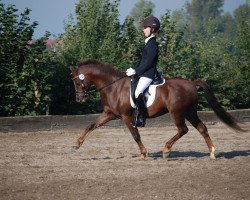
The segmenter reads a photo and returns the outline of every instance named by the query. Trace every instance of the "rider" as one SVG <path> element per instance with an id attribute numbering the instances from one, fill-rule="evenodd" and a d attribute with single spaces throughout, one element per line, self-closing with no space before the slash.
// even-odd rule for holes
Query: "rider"
<path id="1" fill-rule="evenodd" d="M 137 126 L 144 127 L 145 125 L 145 120 L 148 114 L 147 113 L 147 109 L 146 107 L 143 93 L 149 86 L 158 72 L 156 67 L 158 60 L 158 44 L 156 41 L 156 36 L 160 29 L 160 22 L 157 18 L 153 16 L 149 16 L 144 20 L 143 25 L 143 29 L 145 37 L 146 37 L 145 41 L 145 45 L 142 52 L 142 56 L 140 61 L 138 65 L 134 68 L 130 68 L 126 70 L 127 77 L 128 76 L 137 75 L 135 76 L 139 78 L 138 84 L 135 91 L 136 105 L 138 111 L 135 120 L 132 124 L 135 127 L 139 127 Z"/>

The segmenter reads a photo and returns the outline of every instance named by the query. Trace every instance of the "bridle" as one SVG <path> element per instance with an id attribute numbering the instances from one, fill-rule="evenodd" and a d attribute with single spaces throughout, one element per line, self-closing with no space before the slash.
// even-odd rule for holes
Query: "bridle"
<path id="1" fill-rule="evenodd" d="M 75 79 L 79 79 L 81 81 L 82 85 L 82 87 L 83 91 L 78 91 L 75 87 L 76 92 L 75 90 L 76 94 L 78 94 L 82 95 L 82 97 L 86 98 L 88 97 L 90 93 L 99 92 L 105 88 L 106 88 L 112 85 L 122 79 L 128 76 L 126 75 L 125 75 L 119 78 L 104 86 L 100 88 L 96 88 L 91 90 L 87 90 L 87 85 L 84 79 L 86 78 L 79 78 L 81 77 L 79 76 L 83 75 L 83 77 L 85 76 L 83 74 L 78 74 L 78 76 L 73 77 L 72 80 L 74 81 Z"/>
<path id="2" fill-rule="evenodd" d="M 83 80 L 78 76 L 80 75 L 73 77 L 72 80 L 74 81 L 75 79 L 79 79 L 80 83 L 81 81 L 82 89 L 84 90 L 78 91 L 78 90 L 75 86 L 75 91 L 76 95 L 79 95 L 80 97 L 87 98 L 89 95 L 89 93 L 87 89 L 87 85 L 85 81 L 84 82 L 84 78 Z"/>

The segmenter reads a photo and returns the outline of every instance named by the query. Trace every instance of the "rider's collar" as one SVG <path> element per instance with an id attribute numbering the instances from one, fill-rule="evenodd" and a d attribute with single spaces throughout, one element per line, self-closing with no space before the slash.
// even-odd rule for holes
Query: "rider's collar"
<path id="1" fill-rule="evenodd" d="M 152 34 L 150 35 L 152 36 L 147 37 L 145 40 L 145 44 L 147 44 L 147 42 L 152 38 L 156 36 Z"/>

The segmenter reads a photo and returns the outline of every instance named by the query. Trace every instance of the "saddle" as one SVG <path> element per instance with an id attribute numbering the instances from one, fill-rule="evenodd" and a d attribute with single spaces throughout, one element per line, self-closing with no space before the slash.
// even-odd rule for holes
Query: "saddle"
<path id="1" fill-rule="evenodd" d="M 152 105 L 154 101 L 156 92 L 156 88 L 159 86 L 164 84 L 165 82 L 165 78 L 162 77 L 163 73 L 162 72 L 158 72 L 154 78 L 150 86 L 145 90 L 143 94 L 146 102 L 146 106 L 148 107 Z M 136 107 L 135 102 L 136 102 L 135 93 L 136 88 L 138 84 L 139 78 L 135 76 L 133 79 L 131 79 L 130 99 L 131 106 L 134 108 Z"/>

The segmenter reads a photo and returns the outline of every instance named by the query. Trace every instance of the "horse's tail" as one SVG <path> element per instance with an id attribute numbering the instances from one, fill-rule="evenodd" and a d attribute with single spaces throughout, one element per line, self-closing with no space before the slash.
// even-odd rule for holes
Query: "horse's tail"
<path id="1" fill-rule="evenodd" d="M 219 119 L 225 123 L 227 125 L 233 129 L 237 131 L 244 131 L 237 123 L 235 119 L 227 112 L 223 109 L 223 108 L 219 103 L 213 92 L 205 81 L 199 80 L 195 80 L 192 82 L 194 82 L 196 86 L 200 86 L 204 89 L 205 95 L 206 98 L 209 104 Z"/>

